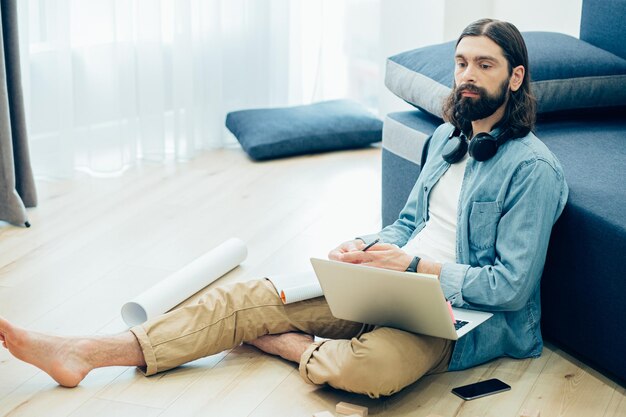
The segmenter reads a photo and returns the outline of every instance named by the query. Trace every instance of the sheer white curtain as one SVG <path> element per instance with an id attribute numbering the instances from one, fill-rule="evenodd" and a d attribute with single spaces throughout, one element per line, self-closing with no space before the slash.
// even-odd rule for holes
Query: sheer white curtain
<path id="1" fill-rule="evenodd" d="M 377 48 L 377 0 L 27 0 L 19 2 L 20 31 L 26 107 L 34 170 L 37 176 L 71 176 L 77 169 L 101 176 L 117 175 L 140 160 L 161 161 L 190 159 L 200 150 L 229 144 L 223 125 L 227 111 L 246 108 L 291 105 L 340 97 L 352 97 L 372 107 L 376 105 L 377 84 L 381 71 Z"/>

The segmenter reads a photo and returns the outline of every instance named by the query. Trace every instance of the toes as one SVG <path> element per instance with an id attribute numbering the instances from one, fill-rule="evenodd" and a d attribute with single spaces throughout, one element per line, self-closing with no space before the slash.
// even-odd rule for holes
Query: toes
<path id="1" fill-rule="evenodd" d="M 4 340 L 6 339 L 6 335 L 10 333 L 12 331 L 13 327 L 8 321 L 1 317 L 0 318 L 0 337 L 3 341 Z"/>

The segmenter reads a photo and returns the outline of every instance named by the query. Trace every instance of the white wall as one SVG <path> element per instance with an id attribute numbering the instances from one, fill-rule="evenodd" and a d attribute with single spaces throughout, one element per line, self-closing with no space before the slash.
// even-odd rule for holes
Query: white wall
<path id="1" fill-rule="evenodd" d="M 442 40 L 441 31 L 444 18 L 444 3 L 439 1 L 419 0 L 380 0 L 380 55 L 379 60 L 382 70 L 379 85 L 379 113 L 382 117 L 389 112 L 413 108 L 388 91 L 384 83 L 384 75 L 386 58 L 395 54 L 408 50 L 431 44 L 438 43 Z"/>
<path id="2" fill-rule="evenodd" d="M 529 0 L 523 1 L 495 0 L 380 0 L 381 21 L 380 26 L 381 40 L 381 53 L 380 60 L 383 70 L 388 56 L 427 45 L 456 39 L 463 29 L 471 22 L 486 17 L 509 21 L 517 26 L 520 31 L 555 31 L 578 37 L 581 14 L 582 0 Z M 382 79 L 380 83 L 379 110 L 381 116 L 393 111 L 412 110 L 412 107 L 388 91 Z"/>
<path id="3" fill-rule="evenodd" d="M 461 32 L 469 23 L 482 18 L 495 18 L 493 10 L 493 6 L 494 0 L 445 0 L 445 20 L 443 26 L 443 34 L 442 41 L 456 40 Z"/>
<path id="4" fill-rule="evenodd" d="M 516 25 L 520 31 L 550 31 L 559 32 L 571 35 L 575 37 L 579 37 L 582 5 L 582 0 L 527 0 L 520 2 L 501 0 L 494 0 L 493 17 L 503 20 L 509 21 Z"/>
<path id="5" fill-rule="evenodd" d="M 521 31 L 551 31 L 564 33 L 578 37 L 581 14 L 582 0 L 527 0 L 523 2 L 506 0 L 445 0 L 444 40 L 454 40 L 467 24 L 477 19 L 486 17 L 508 21 L 514 24 Z"/>

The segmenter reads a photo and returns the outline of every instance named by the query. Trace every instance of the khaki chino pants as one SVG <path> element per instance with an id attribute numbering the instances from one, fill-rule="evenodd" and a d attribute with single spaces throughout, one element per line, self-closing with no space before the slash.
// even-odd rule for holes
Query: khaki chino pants
<path id="1" fill-rule="evenodd" d="M 427 374 L 446 371 L 451 357 L 452 341 L 415 334 L 391 328 L 371 326 L 334 318 L 324 297 L 284 305 L 270 281 L 263 279 L 210 289 L 198 303 L 175 310 L 131 329 L 139 342 L 146 361 L 146 376 L 170 369 L 199 358 L 215 354 L 268 334 L 291 332 L 301 332 L 329 339 L 313 343 L 300 358 L 299 371 L 304 380 L 313 384 L 326 384 L 344 390 L 368 395 L 373 398 L 393 394 Z"/>

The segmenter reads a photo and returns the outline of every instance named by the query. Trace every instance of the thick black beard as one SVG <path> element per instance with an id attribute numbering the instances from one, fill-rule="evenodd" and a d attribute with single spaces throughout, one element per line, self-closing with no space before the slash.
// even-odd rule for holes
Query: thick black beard
<path id="1" fill-rule="evenodd" d="M 501 84 L 498 92 L 494 95 L 490 95 L 484 88 L 475 86 L 472 84 L 463 84 L 455 88 L 454 99 L 454 108 L 455 116 L 460 122 L 463 127 L 471 125 L 471 121 L 480 120 L 486 118 L 493 114 L 498 108 L 504 104 L 508 96 L 508 79 Z M 463 91 L 468 91 L 478 94 L 479 98 L 465 97 L 461 96 Z"/>

